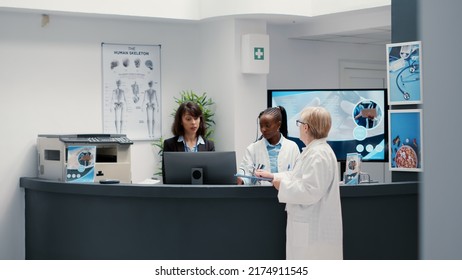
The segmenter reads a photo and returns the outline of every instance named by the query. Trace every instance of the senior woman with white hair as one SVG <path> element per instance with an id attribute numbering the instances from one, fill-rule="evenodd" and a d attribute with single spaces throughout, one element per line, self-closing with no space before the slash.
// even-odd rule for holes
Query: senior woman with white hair
<path id="1" fill-rule="evenodd" d="M 332 121 L 330 114 L 324 107 L 307 107 L 301 114 L 301 119 L 296 121 L 300 131 L 300 139 L 305 143 L 306 147 L 297 159 L 293 170 L 274 174 L 263 170 L 257 170 L 256 175 L 261 177 L 272 178 L 273 185 L 278 191 L 279 202 L 286 203 L 287 223 L 286 259 L 343 259 L 343 244 L 342 220 L 339 185 L 339 177 L 336 157 L 326 139 L 330 130 Z"/>

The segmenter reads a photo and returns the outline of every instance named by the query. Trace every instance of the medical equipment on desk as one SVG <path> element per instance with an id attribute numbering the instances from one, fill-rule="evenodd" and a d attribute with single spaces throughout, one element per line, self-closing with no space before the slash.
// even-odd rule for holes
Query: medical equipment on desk
<path id="1" fill-rule="evenodd" d="M 38 169 L 38 177 L 42 179 L 47 179 L 66 182 L 73 181 L 74 178 L 79 178 L 87 172 L 87 166 L 91 160 L 91 171 L 94 176 L 90 181 L 103 183 L 119 181 L 123 183 L 131 183 L 131 152 L 130 148 L 133 143 L 125 134 L 71 134 L 67 135 L 49 134 L 39 134 L 37 139 Z M 76 156 L 74 159 L 72 151 L 76 150 Z M 83 157 L 88 157 L 88 160 L 82 161 Z"/>

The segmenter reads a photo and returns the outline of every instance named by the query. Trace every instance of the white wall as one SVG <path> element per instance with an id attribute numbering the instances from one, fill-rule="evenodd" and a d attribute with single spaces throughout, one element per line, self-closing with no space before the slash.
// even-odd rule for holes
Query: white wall
<path id="1" fill-rule="evenodd" d="M 278 89 L 313 88 L 338 88 L 340 83 L 339 74 L 339 64 L 341 60 L 382 61 L 385 63 L 385 46 L 358 44 L 336 43 L 329 43 L 296 39 L 287 39 L 289 33 L 289 26 L 269 26 L 268 31 L 270 38 L 271 57 L 270 68 L 270 72 L 268 76 L 268 88 Z"/>
<path id="2" fill-rule="evenodd" d="M 241 73 L 241 43 L 242 35 L 247 34 L 268 34 L 266 23 L 261 21 L 241 20 L 236 23 L 235 45 L 236 53 L 235 58 L 238 62 L 236 85 L 234 94 L 235 98 L 235 120 L 236 124 L 235 129 L 235 145 L 239 165 L 244 155 L 246 147 L 256 139 L 256 132 L 258 128 L 256 121 L 259 113 L 267 107 L 267 103 L 266 99 L 267 93 L 267 82 L 268 76 L 264 74 L 245 74 Z M 269 51 L 269 60 L 271 65 L 272 50 L 270 46 Z"/>
<path id="3" fill-rule="evenodd" d="M 233 132 L 234 122 L 234 108 L 235 72 L 236 64 L 234 56 L 234 21 L 231 19 L 227 20 L 217 20 L 201 24 L 202 46 L 201 53 L 201 64 L 196 67 L 201 73 L 203 83 L 202 87 L 207 89 L 208 93 L 215 103 L 215 132 L 213 136 L 216 146 L 216 150 L 234 150 L 234 144 Z"/>
<path id="4" fill-rule="evenodd" d="M 19 178 L 23 176 L 36 176 L 36 161 L 35 142 L 38 134 L 99 133 L 102 129 L 101 90 L 101 43 L 162 44 L 162 128 L 164 137 L 170 137 L 171 113 L 176 106 L 173 97 L 183 90 L 191 89 L 199 93 L 206 92 L 216 101 L 217 127 L 216 134 L 217 150 L 236 150 L 240 161 L 245 147 L 255 139 L 256 127 L 255 118 L 266 106 L 266 88 L 315 87 L 338 87 L 338 60 L 342 58 L 381 59 L 384 51 L 342 44 L 326 44 L 286 39 L 284 29 L 268 27 L 261 21 L 255 21 L 223 19 L 197 23 L 163 23 L 156 21 L 135 21 L 119 19 L 65 16 L 51 16 L 49 25 L 41 28 L 41 15 L 29 13 L 0 12 L 0 95 L 1 101 L 0 118 L 2 133 L 0 145 L 5 149 L 0 166 L 0 176 L 2 183 L 0 190 L 0 259 L 24 259 L 24 193 L 19 187 Z M 245 75 L 240 73 L 240 40 L 242 33 L 265 32 L 270 33 L 270 75 Z M 149 177 L 156 171 L 157 159 L 150 142 L 135 142 L 132 148 L 132 176 L 134 183 Z M 222 50 L 226 56 L 221 58 Z"/>
<path id="5" fill-rule="evenodd" d="M 200 76 L 197 70 L 200 66 L 199 52 L 200 42 L 198 27 L 193 24 L 167 24 L 148 22 L 56 16 L 51 16 L 49 25 L 42 29 L 40 15 L 2 12 L 0 16 L 0 91 L 1 101 L 0 117 L 2 133 L 1 146 L 4 150 L 3 159 L 0 164 L 0 176 L 2 183 L 0 190 L 0 259 L 24 259 L 24 202 L 23 193 L 19 187 L 19 178 L 23 176 L 36 176 L 36 160 L 35 143 L 38 134 L 98 133 L 102 131 L 101 78 L 101 42 L 152 44 L 162 44 L 162 101 L 163 129 L 164 135 L 169 135 L 171 121 L 170 114 L 175 105 L 172 97 L 185 89 L 200 91 Z M 155 171 L 157 160 L 150 142 L 136 142 L 132 148 L 132 178 L 134 182 L 149 178 Z"/>

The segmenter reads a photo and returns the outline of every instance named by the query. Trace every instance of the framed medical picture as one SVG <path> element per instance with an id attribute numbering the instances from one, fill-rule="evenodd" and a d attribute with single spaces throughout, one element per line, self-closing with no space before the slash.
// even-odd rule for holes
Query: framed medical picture
<path id="1" fill-rule="evenodd" d="M 421 62 L 422 58 L 421 41 L 416 41 L 414 42 L 386 44 L 387 62 L 388 101 L 389 105 L 412 104 L 422 104 L 422 66 Z"/>
<path id="2" fill-rule="evenodd" d="M 161 90 L 160 45 L 133 45 L 102 43 L 102 77 L 103 128 L 104 133 L 119 134 L 125 134 L 132 140 L 153 140 L 161 137 Z"/>
<path id="3" fill-rule="evenodd" d="M 423 171 L 423 141 L 422 132 L 422 109 L 410 109 L 406 110 L 389 110 L 389 162 L 391 171 L 402 171 L 419 172 Z"/>

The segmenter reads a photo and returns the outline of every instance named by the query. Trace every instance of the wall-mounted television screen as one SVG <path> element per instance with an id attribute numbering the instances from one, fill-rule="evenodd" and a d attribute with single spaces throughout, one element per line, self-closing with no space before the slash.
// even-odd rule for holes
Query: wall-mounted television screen
<path id="1" fill-rule="evenodd" d="M 388 160 L 387 155 L 387 111 L 387 89 L 293 89 L 289 90 L 271 89 L 268 92 L 268 107 L 282 106 L 286 109 L 288 122 L 288 133 L 290 137 L 299 138 L 299 129 L 296 125 L 296 120 L 300 118 L 300 114 L 305 107 L 314 106 L 320 106 L 324 107 L 331 113 L 332 121 L 332 126 L 327 140 L 333 149 L 337 157 L 338 161 L 345 161 L 348 153 L 358 153 L 362 155 L 363 161 L 373 161 L 384 162 Z"/>

